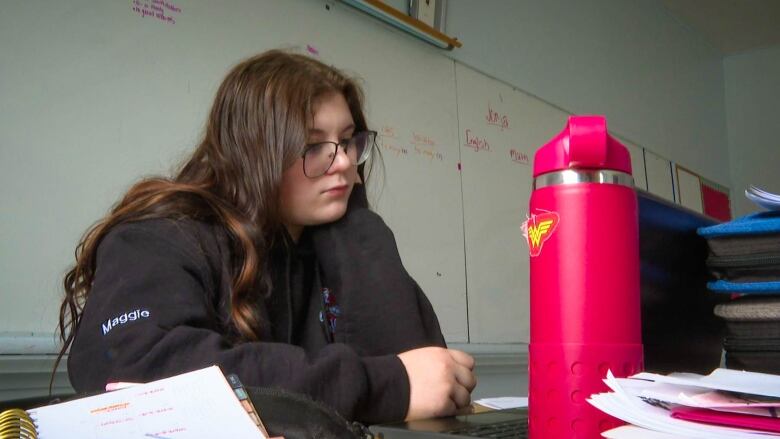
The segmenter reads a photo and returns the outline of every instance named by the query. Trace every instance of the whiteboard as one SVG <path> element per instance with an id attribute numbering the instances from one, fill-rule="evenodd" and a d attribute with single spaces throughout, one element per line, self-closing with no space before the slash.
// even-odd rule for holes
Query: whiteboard
<path id="1" fill-rule="evenodd" d="M 462 171 L 463 211 L 465 235 L 469 330 L 470 341 L 499 343 L 528 342 L 529 330 L 529 306 L 528 249 L 521 232 L 521 225 L 526 217 L 532 182 L 532 165 L 534 151 L 565 127 L 568 114 L 540 100 L 456 62 L 456 77 Z"/>
<path id="2" fill-rule="evenodd" d="M 311 1 L 251 0 L 223 2 L 169 0 L 161 17 L 146 16 L 133 8 L 149 6 L 151 0 L 112 1 L 74 0 L 66 2 L 9 2 L 0 15 L 0 97 L 0 175 L 2 212 L 0 234 L 3 244 L 0 259 L 0 332 L 52 333 L 55 329 L 63 275 L 73 261 L 73 252 L 83 231 L 100 218 L 131 184 L 146 175 L 170 172 L 196 145 L 217 86 L 230 67 L 243 58 L 270 48 L 299 48 L 362 77 L 366 86 L 369 122 L 387 137 L 390 131 L 397 135 L 395 146 L 412 147 L 417 140 L 425 151 L 398 158 L 385 149 L 386 182 L 376 204 L 395 232 L 405 265 L 431 298 L 449 342 L 467 340 L 462 211 L 457 163 L 458 145 L 453 61 L 403 33 L 378 31 L 376 21 L 340 3 Z M 409 87 L 409 79 L 422 86 Z"/>
<path id="3" fill-rule="evenodd" d="M 0 339 L 9 332 L 51 335 L 55 330 L 64 274 L 73 262 L 73 252 L 83 232 L 103 215 L 133 183 L 146 175 L 168 174 L 189 154 L 198 140 L 216 89 L 229 68 L 241 59 L 274 47 L 298 49 L 360 77 L 367 95 L 367 115 L 370 126 L 378 131 L 384 167 L 369 180 L 369 199 L 394 231 L 404 265 L 431 299 L 448 342 L 513 343 L 528 341 L 528 256 L 520 226 L 527 212 L 534 151 L 564 127 L 568 113 L 451 59 L 442 52 L 337 1 L 235 0 L 225 4 L 203 0 L 166 0 L 161 17 L 137 12 L 158 0 L 103 1 L 73 0 L 66 2 L 9 2 L 0 15 L 0 115 L 0 198 L 4 211 L 0 218 Z M 628 142 L 637 185 L 673 200 L 674 192 L 669 161 Z"/>

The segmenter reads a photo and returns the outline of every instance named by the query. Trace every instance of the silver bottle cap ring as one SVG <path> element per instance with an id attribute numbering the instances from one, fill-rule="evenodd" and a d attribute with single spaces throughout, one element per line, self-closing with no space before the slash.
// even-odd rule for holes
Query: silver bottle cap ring
<path id="1" fill-rule="evenodd" d="M 624 172 L 611 170 L 567 169 L 548 173 L 537 176 L 533 182 L 533 190 L 539 189 L 550 186 L 588 183 L 599 184 L 615 184 L 634 188 L 634 181 L 632 176 Z"/>

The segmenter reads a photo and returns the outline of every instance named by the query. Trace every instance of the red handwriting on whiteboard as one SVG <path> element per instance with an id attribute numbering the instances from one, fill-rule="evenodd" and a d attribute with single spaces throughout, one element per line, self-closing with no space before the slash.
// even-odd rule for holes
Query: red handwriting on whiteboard
<path id="1" fill-rule="evenodd" d="M 414 146 L 415 153 L 430 161 L 434 160 L 443 161 L 443 154 L 439 152 L 432 148 L 427 148 L 418 146 Z"/>
<path id="2" fill-rule="evenodd" d="M 397 157 L 400 156 L 404 156 L 408 154 L 408 149 L 399 145 L 396 138 L 395 133 L 395 128 L 390 126 L 382 126 L 381 130 L 379 133 L 381 140 L 382 149 L 388 152 Z"/>
<path id="3" fill-rule="evenodd" d="M 395 129 L 394 127 L 390 126 L 382 126 L 381 130 L 379 134 L 384 138 L 396 138 Z"/>
<path id="4" fill-rule="evenodd" d="M 516 149 L 511 149 L 510 152 L 510 156 L 512 161 L 518 163 L 527 165 L 531 163 L 530 162 L 528 155 L 520 151 L 514 150 Z"/>
<path id="5" fill-rule="evenodd" d="M 382 148 L 386 151 L 396 156 L 407 155 L 408 153 L 408 149 L 404 147 L 399 146 L 388 141 L 383 140 L 382 144 Z"/>
<path id="6" fill-rule="evenodd" d="M 466 141 L 464 146 L 474 149 L 476 153 L 481 150 L 490 151 L 490 145 L 486 139 L 476 136 L 470 129 L 466 129 L 465 134 Z"/>
<path id="7" fill-rule="evenodd" d="M 157 0 L 132 0 L 131 6 L 132 10 L 143 18 L 148 17 L 152 17 L 164 22 L 175 24 L 176 20 L 171 13 L 181 13 L 181 8 L 177 6 L 171 1 Z"/>
<path id="8" fill-rule="evenodd" d="M 402 156 L 406 156 L 409 152 L 407 148 L 399 145 L 398 139 L 396 137 L 396 131 L 394 127 L 390 126 L 382 126 L 380 132 L 378 133 L 381 139 L 382 149 L 397 157 Z"/>
<path id="9" fill-rule="evenodd" d="M 428 136 L 422 134 L 414 133 L 413 131 L 412 136 L 412 145 L 431 146 L 435 146 L 436 142 Z"/>
<path id="10" fill-rule="evenodd" d="M 488 125 L 496 126 L 502 131 L 509 128 L 509 121 L 508 116 L 502 115 L 491 108 L 490 103 L 488 103 L 488 113 L 485 117 Z"/>

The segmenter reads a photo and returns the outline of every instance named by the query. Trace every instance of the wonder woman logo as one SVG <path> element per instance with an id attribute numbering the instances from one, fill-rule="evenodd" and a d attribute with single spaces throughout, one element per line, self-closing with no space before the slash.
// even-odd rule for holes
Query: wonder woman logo
<path id="1" fill-rule="evenodd" d="M 529 247 L 529 253 L 531 257 L 538 256 L 541 252 L 543 245 L 552 235 L 556 228 L 559 221 L 559 215 L 554 212 L 546 212 L 541 214 L 532 214 L 525 224 L 525 233 Z"/>

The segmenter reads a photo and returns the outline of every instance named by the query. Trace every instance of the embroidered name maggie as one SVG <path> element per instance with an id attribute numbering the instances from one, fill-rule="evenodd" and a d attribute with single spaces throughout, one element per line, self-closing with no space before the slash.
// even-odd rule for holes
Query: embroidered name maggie
<path id="1" fill-rule="evenodd" d="M 105 336 L 110 330 L 119 325 L 122 325 L 128 322 L 137 320 L 141 318 L 146 318 L 150 317 L 150 313 L 148 310 L 144 310 L 136 309 L 136 310 L 122 314 L 113 318 L 109 318 L 106 322 L 102 324 L 102 332 Z"/>

